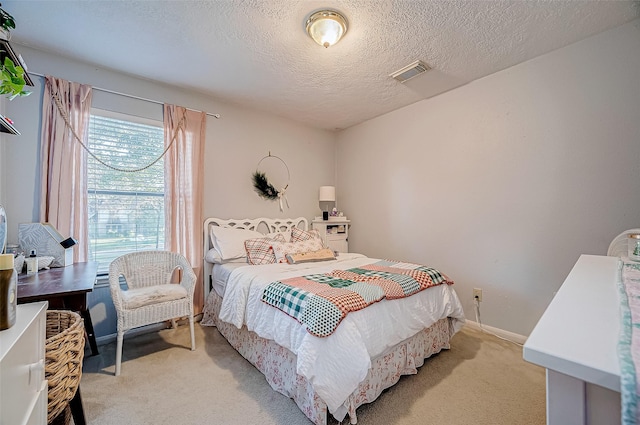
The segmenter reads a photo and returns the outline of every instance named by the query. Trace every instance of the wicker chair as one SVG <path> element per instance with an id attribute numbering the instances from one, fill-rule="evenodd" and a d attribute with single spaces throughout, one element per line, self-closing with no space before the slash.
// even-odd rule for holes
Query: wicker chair
<path id="1" fill-rule="evenodd" d="M 609 256 L 626 257 L 627 255 L 628 234 L 633 233 L 640 233 L 640 228 L 632 228 L 634 229 L 629 229 L 621 233 L 613 239 L 608 249 L 607 254 Z"/>
<path id="2" fill-rule="evenodd" d="M 117 313 L 117 344 L 115 376 L 120 375 L 123 338 L 126 331 L 134 328 L 170 320 L 174 328 L 176 325 L 175 319 L 187 316 L 189 320 L 191 339 L 191 350 L 195 350 L 195 345 L 193 317 L 193 300 L 196 278 L 191 266 L 183 255 L 166 251 L 142 251 L 123 255 L 117 258 L 111 263 L 109 270 L 109 277 L 111 294 Z M 181 270 L 179 284 L 171 283 L 176 268 Z M 128 288 L 126 291 L 121 289 L 120 276 L 123 276 Z"/>

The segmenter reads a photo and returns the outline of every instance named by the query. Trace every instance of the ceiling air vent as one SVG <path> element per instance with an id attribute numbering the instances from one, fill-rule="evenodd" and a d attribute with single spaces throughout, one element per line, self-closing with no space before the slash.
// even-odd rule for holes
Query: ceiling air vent
<path id="1" fill-rule="evenodd" d="M 431 68 L 428 65 L 419 60 L 414 62 L 391 74 L 389 76 L 395 79 L 402 83 L 406 82 L 410 79 L 422 74 Z"/>

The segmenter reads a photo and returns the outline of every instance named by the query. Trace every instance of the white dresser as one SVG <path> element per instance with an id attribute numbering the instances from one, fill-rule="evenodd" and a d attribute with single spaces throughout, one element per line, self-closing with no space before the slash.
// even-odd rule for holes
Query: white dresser
<path id="1" fill-rule="evenodd" d="M 620 260 L 616 257 L 582 255 L 575 265 L 532 332 L 524 345 L 523 356 L 525 360 L 546 368 L 547 386 L 547 425 L 582 425 L 621 424 L 620 371 L 617 349 L 620 325 L 619 298 L 617 283 L 620 278 Z"/>
<path id="2" fill-rule="evenodd" d="M 337 252 L 342 252 L 346 253 L 349 252 L 348 247 L 348 237 L 350 220 L 342 219 L 317 220 L 317 219 L 312 221 L 312 229 L 318 230 L 326 246 Z"/>
<path id="3" fill-rule="evenodd" d="M 0 425 L 47 425 L 47 394 L 48 388 L 44 368 L 46 329 L 46 317 L 47 301 L 17 305 L 16 323 L 10 328 L 0 332 Z"/>

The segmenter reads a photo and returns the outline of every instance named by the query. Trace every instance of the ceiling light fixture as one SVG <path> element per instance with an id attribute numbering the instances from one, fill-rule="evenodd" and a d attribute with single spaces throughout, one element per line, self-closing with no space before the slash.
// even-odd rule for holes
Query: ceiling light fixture
<path id="1" fill-rule="evenodd" d="M 347 22 L 344 16 L 337 12 L 332 10 L 321 10 L 310 15 L 306 22 L 306 30 L 310 37 L 318 44 L 327 48 L 337 43 L 347 31 Z"/>

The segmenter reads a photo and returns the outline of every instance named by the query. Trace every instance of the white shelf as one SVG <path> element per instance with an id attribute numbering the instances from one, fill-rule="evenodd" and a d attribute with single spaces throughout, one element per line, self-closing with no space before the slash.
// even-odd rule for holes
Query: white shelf
<path id="1" fill-rule="evenodd" d="M 21 55 L 14 51 L 8 40 L 0 39 L 0 63 L 4 63 L 5 58 L 9 57 L 16 66 L 20 66 L 25 70 L 23 77 L 27 86 L 34 86 L 34 84 L 27 72 L 27 67 Z M 0 115 L 0 132 L 16 135 L 20 135 L 19 131 L 7 120 L 5 116 Z"/>
<path id="2" fill-rule="evenodd" d="M 16 135 L 20 135 L 20 132 L 14 127 L 12 123 L 7 120 L 8 119 L 1 114 L 0 115 L 0 132 L 8 133 L 11 134 Z"/>

